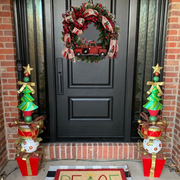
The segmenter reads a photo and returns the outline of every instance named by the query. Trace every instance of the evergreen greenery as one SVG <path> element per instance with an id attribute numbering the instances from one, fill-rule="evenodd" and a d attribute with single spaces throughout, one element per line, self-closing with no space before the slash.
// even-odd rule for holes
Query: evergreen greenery
<path id="1" fill-rule="evenodd" d="M 93 9 L 100 13 L 104 16 L 110 19 L 115 23 L 115 20 L 113 15 L 109 13 L 109 11 L 105 8 L 107 7 L 103 7 L 102 4 L 98 3 L 95 5 L 88 2 L 85 7 L 83 3 L 80 7 L 74 7 L 77 12 L 82 12 L 82 13 L 87 9 Z M 102 40 L 100 41 L 102 42 L 97 44 L 100 45 L 104 48 L 102 49 L 107 49 L 108 52 L 110 41 L 110 36 L 109 38 L 110 32 L 106 30 L 103 26 L 101 22 L 95 21 L 97 22 L 93 22 L 95 27 L 97 27 L 95 28 L 101 32 L 97 41 Z M 82 61 L 94 63 L 92 62 L 99 62 L 99 61 L 104 59 L 105 58 L 97 55 L 92 55 L 86 56 L 88 55 L 83 55 L 80 57 L 76 57 L 77 59 Z M 70 32 L 71 37 L 72 39 L 71 41 L 74 46 L 70 48 L 73 48 L 71 49 L 75 50 L 75 46 L 77 45 L 79 46 L 83 44 L 82 40 L 75 34 L 74 34 Z M 120 31 L 120 27 L 119 26 L 115 26 L 115 32 L 119 32 Z M 70 26 L 70 27 L 71 32 L 74 28 L 74 26 L 73 22 Z M 91 24 L 92 22 L 92 21 L 87 21 L 84 23 Z M 116 36 L 117 41 L 118 40 L 118 36 Z M 62 34 L 64 34 L 63 32 Z M 62 39 L 63 41 L 63 38 Z"/>

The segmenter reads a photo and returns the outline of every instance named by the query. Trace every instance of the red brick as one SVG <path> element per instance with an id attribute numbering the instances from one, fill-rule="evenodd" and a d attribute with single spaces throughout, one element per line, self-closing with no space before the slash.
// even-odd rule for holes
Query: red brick
<path id="1" fill-rule="evenodd" d="M 0 43 L 0 48 L 3 48 L 4 46 L 4 44 L 2 43 Z"/>
<path id="2" fill-rule="evenodd" d="M 19 103 L 17 102 L 10 102 L 10 106 L 18 106 Z"/>
<path id="3" fill-rule="evenodd" d="M 167 33 L 167 35 L 177 35 L 177 30 L 168 30 Z"/>
<path id="4" fill-rule="evenodd" d="M 0 60 L 5 60 L 5 55 L 0 55 Z"/>
<path id="5" fill-rule="evenodd" d="M 180 4 L 173 4 L 169 5 L 169 10 L 176 9 L 180 10 L 178 9 L 180 9 Z"/>
<path id="6" fill-rule="evenodd" d="M 15 36 L 15 31 L 14 30 L 10 30 L 8 31 L 4 31 L 4 35 L 7 36 Z"/>
<path id="7" fill-rule="evenodd" d="M 16 72 L 16 67 L 7 67 L 7 71 L 10 72 Z"/>
<path id="8" fill-rule="evenodd" d="M 165 52 L 168 53 L 179 53 L 180 51 L 179 49 L 166 49 Z"/>
<path id="9" fill-rule="evenodd" d="M 167 36 L 167 41 L 179 41 L 180 39 L 180 37 L 176 36 Z"/>
<path id="10" fill-rule="evenodd" d="M 13 24 L 13 22 L 12 18 L 3 18 L 3 23 L 9 23 Z"/>
<path id="11" fill-rule="evenodd" d="M 4 99 L 4 101 L 17 101 L 17 96 L 12 97 L 14 96 L 5 96 Z"/>
<path id="12" fill-rule="evenodd" d="M 15 48 L 15 44 L 13 43 L 5 43 L 5 47 L 10 48 Z"/>
<path id="13" fill-rule="evenodd" d="M 50 144 L 49 149 L 50 155 L 50 159 L 54 159 L 54 148 L 53 144 Z"/>
<path id="14" fill-rule="evenodd" d="M 55 157 L 56 159 L 60 159 L 59 148 L 59 143 L 55 145 Z"/>
<path id="15" fill-rule="evenodd" d="M 102 150 L 103 146 L 102 148 L 102 143 L 98 143 L 98 159 L 102 159 Z"/>
<path id="16" fill-rule="evenodd" d="M 10 5 L 2 5 L 2 10 L 5 10 L 10 11 L 11 9 Z"/>
<path id="17" fill-rule="evenodd" d="M 15 60 L 16 58 L 16 56 L 14 55 L 6 55 L 6 59 L 9 60 Z"/>
<path id="18" fill-rule="evenodd" d="M 0 37 L 0 42 L 14 42 L 14 38 L 12 37 Z M 11 25 L 6 25 L 9 26 Z M 0 28 L 1 28 L 1 27 L 0 26 Z"/>
<path id="19" fill-rule="evenodd" d="M 61 153 L 61 159 L 65 159 L 65 144 L 63 142 L 60 147 Z"/>
<path id="20" fill-rule="evenodd" d="M 83 143 L 83 159 L 87 159 L 87 147 L 86 143 Z"/>
<path id="21" fill-rule="evenodd" d="M 92 154 L 93 148 L 92 147 L 92 143 L 88 143 L 88 159 L 91 160 L 92 158 Z"/>
<path id="22" fill-rule="evenodd" d="M 82 151 L 81 148 L 81 144 L 79 142 L 77 145 L 77 159 L 82 159 L 81 155 Z"/>
<path id="23" fill-rule="evenodd" d="M 134 147 L 132 143 L 130 143 L 129 146 L 129 159 L 133 159 L 134 151 Z"/>
<path id="24" fill-rule="evenodd" d="M 15 54 L 16 52 L 16 50 L 14 49 L 7 49 L 3 48 L 5 49 L 0 49 L 0 54 Z"/>
<path id="25" fill-rule="evenodd" d="M 6 78 L 11 77 L 16 77 L 16 74 L 14 73 L 2 73 L 2 77 L 8 77 Z M 11 87 L 11 89 L 12 89 L 12 88 Z"/>
<path id="26" fill-rule="evenodd" d="M 107 152 L 108 148 L 107 143 L 103 143 L 103 159 L 107 159 Z"/>
<path id="27" fill-rule="evenodd" d="M 12 15 L 12 13 L 10 12 L 0 12 L 0 17 L 11 17 Z"/>
<path id="28" fill-rule="evenodd" d="M 180 2 L 180 0 L 170 0 L 169 2 L 171 3 L 176 2 Z"/>
<path id="29" fill-rule="evenodd" d="M 10 91 L 10 95 L 17 95 L 17 91 Z"/>
<path id="30" fill-rule="evenodd" d="M 112 159 L 113 158 L 112 155 L 113 157 L 113 152 L 112 143 L 108 143 L 108 159 Z"/>
<path id="31" fill-rule="evenodd" d="M 1 66 L 6 66 L 4 67 L 9 66 L 14 66 L 15 68 L 16 63 L 15 65 L 15 61 L 2 61 L 1 64 Z"/>
<path id="32" fill-rule="evenodd" d="M 124 143 L 124 147 L 123 145 L 124 149 L 123 152 L 124 150 L 124 159 L 129 159 L 129 148 L 127 143 Z"/>
<path id="33" fill-rule="evenodd" d="M 97 153 L 98 149 L 97 143 L 93 143 L 93 159 L 97 159 L 98 151 Z"/>
<path id="34" fill-rule="evenodd" d="M 168 22 L 178 22 L 178 17 L 170 17 L 169 19 L 168 17 Z"/>
<path id="35" fill-rule="evenodd" d="M 17 79 L 8 79 L 8 83 L 12 83 L 16 84 L 17 83 Z"/>
<path id="36" fill-rule="evenodd" d="M 119 159 L 124 159 L 124 153 L 123 148 L 123 144 L 118 143 L 118 149 L 119 153 L 118 151 L 119 157 Z"/>
<path id="37" fill-rule="evenodd" d="M 76 143 L 72 143 L 72 147 L 71 145 L 72 151 L 71 149 L 72 155 L 72 159 L 76 159 Z"/>
<path id="38" fill-rule="evenodd" d="M 12 0 L 1 0 L 0 3 L 1 4 L 12 4 Z"/>
<path id="39" fill-rule="evenodd" d="M 118 159 L 118 147 L 117 143 L 112 144 L 114 145 L 114 159 Z"/>
<path id="40" fill-rule="evenodd" d="M 67 159 L 71 159 L 71 144 L 69 143 L 67 143 L 66 148 L 66 157 Z"/>

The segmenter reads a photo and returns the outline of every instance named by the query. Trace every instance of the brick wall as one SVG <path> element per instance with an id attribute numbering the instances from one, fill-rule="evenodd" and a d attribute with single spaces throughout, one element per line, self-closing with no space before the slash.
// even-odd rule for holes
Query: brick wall
<path id="1" fill-rule="evenodd" d="M 168 129 L 168 134 L 171 138 L 171 144 L 168 146 L 172 145 L 171 151 L 173 160 L 177 163 L 180 168 L 180 89 L 180 36 L 180 0 L 170 0 L 169 9 L 168 27 L 167 32 L 167 38 L 165 56 L 165 64 L 164 79 L 166 84 L 164 90 L 165 94 L 163 103 L 166 107 L 164 108 L 163 115 L 168 117 L 169 122 L 170 126 Z"/>
<path id="2" fill-rule="evenodd" d="M 162 144 L 168 155 L 168 157 L 172 157 L 177 164 L 180 162 L 176 160 L 180 158 L 179 154 L 180 144 L 179 135 L 180 137 L 180 91 L 177 90 L 180 86 L 179 78 L 180 40 L 180 0 L 171 0 L 169 7 L 169 15 L 167 37 L 167 42 L 165 55 L 164 78 L 166 84 L 164 90 L 163 103 L 165 107 L 162 114 L 168 118 L 169 126 L 167 134 L 171 138 L 171 142 Z M 17 107 L 18 102 L 17 89 L 17 71 L 15 65 L 15 48 L 14 25 L 12 6 L 12 0 L 0 0 L 0 65 L 1 71 L 0 75 L 1 79 L 3 101 L 0 102 L 0 131 L 2 127 L 2 132 L 5 132 L 3 122 L 8 123 L 13 121 L 18 115 L 18 111 Z M 44 144 L 48 159 L 138 159 L 139 155 L 137 151 L 137 143 L 52 143 L 50 144 Z M 15 156 L 14 143 L 17 136 L 17 128 L 6 128 L 6 136 L 8 152 L 8 159 L 14 159 Z M 4 107 L 4 122 L 3 119 L 3 112 L 2 107 Z M 0 139 L 0 145 L 5 142 Z M 7 152 L 4 150 L 3 158 Z M 4 164 L 6 161 L 5 157 Z"/>
<path id="3" fill-rule="evenodd" d="M 17 80 L 17 73 L 15 61 L 16 60 L 15 53 L 16 55 L 15 44 L 15 36 L 14 25 L 13 8 L 13 4 L 12 0 L 0 0 L 0 64 L 1 72 L 0 72 L 2 88 L 2 93 L 3 97 L 1 102 L 3 107 L 4 107 L 4 116 L 5 123 L 7 123 L 12 122 L 15 117 L 18 116 L 17 101 L 18 100 L 17 95 L 17 84 L 16 86 Z M 8 152 L 8 159 L 11 159 L 15 157 L 15 153 L 14 144 L 15 138 L 17 138 L 17 129 L 11 129 L 7 128 L 6 131 L 6 137 Z M 1 115 L 2 117 L 3 113 L 1 110 Z M 4 154 L 5 156 L 6 152 L 4 149 Z M 1 121 L 1 123 L 4 122 L 4 121 Z M 4 127 L 3 124 L 2 127 Z M 4 130 L 1 131 L 4 132 Z"/>
<path id="4" fill-rule="evenodd" d="M 3 168 L 7 161 L 7 155 L 6 140 L 5 134 L 4 119 L 3 109 L 2 96 L 2 91 L 1 80 L 0 83 L 0 172 L 2 168 Z M 1 75 L 0 77 L 1 79 Z"/>
<path id="5" fill-rule="evenodd" d="M 85 159 L 89 160 L 94 159 L 139 159 L 140 157 L 137 146 L 137 143 L 52 143 L 48 144 L 44 144 L 45 148 L 45 152 L 47 156 L 47 159 L 52 159 L 50 160 L 57 159 Z"/>

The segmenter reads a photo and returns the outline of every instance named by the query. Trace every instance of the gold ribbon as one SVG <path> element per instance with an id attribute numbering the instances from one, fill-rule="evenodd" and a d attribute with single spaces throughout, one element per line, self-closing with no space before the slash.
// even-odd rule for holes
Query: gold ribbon
<path id="1" fill-rule="evenodd" d="M 18 81 L 18 85 L 24 85 L 16 92 L 21 93 L 23 91 L 26 86 L 31 90 L 32 94 L 36 93 L 35 92 L 35 90 L 30 86 L 35 86 L 35 83 L 34 82 L 30 82 L 26 83 L 27 82 Z"/>
<path id="2" fill-rule="evenodd" d="M 154 153 L 152 153 L 151 158 L 152 160 L 150 172 L 150 177 L 154 177 L 154 174 L 156 162 L 156 154 Z"/>
<path id="3" fill-rule="evenodd" d="M 164 85 L 164 82 L 153 82 L 149 81 L 148 80 L 147 85 L 152 85 L 149 91 L 147 91 L 147 94 L 150 94 L 155 86 L 156 86 L 159 92 L 157 95 L 160 97 L 162 94 L 163 96 L 163 93 L 160 87 L 160 86 Z"/>

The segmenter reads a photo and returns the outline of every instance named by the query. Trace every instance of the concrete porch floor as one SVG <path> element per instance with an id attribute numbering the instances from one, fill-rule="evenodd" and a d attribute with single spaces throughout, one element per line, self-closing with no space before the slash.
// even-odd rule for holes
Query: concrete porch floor
<path id="1" fill-rule="evenodd" d="M 27 177 L 23 177 L 19 169 L 16 170 L 9 175 L 6 180 L 44 180 L 45 178 L 50 165 L 66 165 L 77 166 L 75 165 L 84 166 L 91 166 L 100 165 L 107 166 L 111 165 L 114 166 L 128 165 L 129 168 L 131 173 L 132 177 L 133 180 L 147 180 L 158 179 L 156 178 L 145 178 L 143 175 L 143 168 L 140 160 L 132 161 L 134 160 L 118 161 L 95 161 L 69 160 L 61 160 L 57 161 L 47 161 L 44 168 L 40 170 L 38 176 Z M 180 178 L 180 176 L 175 172 L 170 172 L 168 168 L 164 168 L 160 177 L 159 180 L 179 180 Z M 7 175 L 11 171 L 18 166 L 16 161 L 9 161 L 0 174 L 1 174 L 4 170 Z"/>

